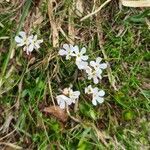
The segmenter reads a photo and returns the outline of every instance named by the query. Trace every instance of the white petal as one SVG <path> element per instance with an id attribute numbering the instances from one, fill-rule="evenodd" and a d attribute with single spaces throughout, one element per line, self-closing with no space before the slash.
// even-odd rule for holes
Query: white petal
<path id="1" fill-rule="evenodd" d="M 69 44 L 71 52 L 72 51 L 74 51 L 74 46 L 70 44 Z"/>
<path id="2" fill-rule="evenodd" d="M 71 56 L 70 55 L 66 55 L 66 60 L 70 60 L 71 58 Z"/>
<path id="3" fill-rule="evenodd" d="M 66 98 L 67 99 L 69 98 L 64 95 L 59 95 L 56 97 L 57 101 L 57 102 L 61 109 L 64 109 L 65 107 Z"/>
<path id="4" fill-rule="evenodd" d="M 90 66 L 95 67 L 96 64 L 95 61 L 90 61 Z"/>
<path id="5" fill-rule="evenodd" d="M 86 72 L 86 73 L 90 74 L 92 71 L 92 70 L 88 65 L 85 70 Z"/>
<path id="6" fill-rule="evenodd" d="M 27 50 L 26 49 L 26 54 L 29 55 L 31 53 Z"/>
<path id="7" fill-rule="evenodd" d="M 35 49 L 39 49 L 40 47 L 39 43 L 36 42 L 35 45 Z"/>
<path id="8" fill-rule="evenodd" d="M 74 97 L 78 99 L 80 94 L 80 92 L 78 91 L 74 91 L 73 93 Z"/>
<path id="9" fill-rule="evenodd" d="M 95 98 L 92 99 L 92 103 L 95 107 L 97 104 L 97 102 Z"/>
<path id="10" fill-rule="evenodd" d="M 84 47 L 82 48 L 80 53 L 82 54 L 86 53 L 86 48 Z"/>
<path id="11" fill-rule="evenodd" d="M 76 63 L 77 66 L 79 70 L 82 70 L 83 68 L 82 64 L 78 63 Z"/>
<path id="12" fill-rule="evenodd" d="M 97 57 L 96 59 L 96 63 L 99 64 L 102 60 L 102 58 L 101 57 Z"/>
<path id="13" fill-rule="evenodd" d="M 26 38 L 26 33 L 24 31 L 20 31 L 19 34 L 22 38 Z"/>
<path id="14" fill-rule="evenodd" d="M 24 46 L 23 49 L 23 51 L 27 51 L 27 46 Z"/>
<path id="15" fill-rule="evenodd" d="M 33 35 L 32 35 L 27 38 L 30 43 L 33 43 Z"/>
<path id="16" fill-rule="evenodd" d="M 85 88 L 85 93 L 90 94 L 93 92 L 93 89 L 91 85 L 89 85 L 89 86 Z"/>
<path id="17" fill-rule="evenodd" d="M 87 86 L 85 89 L 85 93 L 89 94 L 88 91 L 89 91 Z"/>
<path id="18" fill-rule="evenodd" d="M 104 102 L 104 98 L 100 97 L 97 97 L 97 100 L 100 104 Z"/>
<path id="19" fill-rule="evenodd" d="M 68 54 L 67 51 L 66 51 L 62 49 L 59 50 L 59 55 L 64 56 L 62 55 L 67 55 Z"/>
<path id="20" fill-rule="evenodd" d="M 23 42 L 20 43 L 16 45 L 19 47 L 20 47 L 26 44 Z"/>
<path id="21" fill-rule="evenodd" d="M 92 89 L 94 90 L 93 91 L 94 95 L 97 95 L 99 89 L 96 87 Z"/>
<path id="22" fill-rule="evenodd" d="M 23 39 L 18 36 L 17 37 L 16 35 L 15 40 L 17 43 L 22 43 L 23 41 Z"/>
<path id="23" fill-rule="evenodd" d="M 77 68 L 81 70 L 82 69 L 86 69 L 88 65 L 88 63 L 83 61 L 76 61 L 76 65 L 79 67 Z"/>
<path id="24" fill-rule="evenodd" d="M 86 55 L 84 56 L 82 56 L 81 59 L 86 61 L 87 59 L 88 61 L 88 56 Z"/>
<path id="25" fill-rule="evenodd" d="M 55 98 L 58 99 L 62 101 L 64 101 L 68 104 L 67 105 L 73 104 L 72 103 L 71 99 L 64 95 L 60 95 Z"/>
<path id="26" fill-rule="evenodd" d="M 43 39 L 39 40 L 37 40 L 38 45 L 39 44 L 43 43 Z"/>
<path id="27" fill-rule="evenodd" d="M 71 105 L 72 104 L 72 100 L 71 99 L 67 97 L 65 100 L 65 101 L 67 105 Z"/>
<path id="28" fill-rule="evenodd" d="M 79 52 L 79 48 L 76 44 L 73 49 L 73 50 L 77 55 Z"/>
<path id="29" fill-rule="evenodd" d="M 102 70 L 99 68 L 97 68 L 96 73 L 97 75 L 101 75 L 102 74 Z"/>
<path id="30" fill-rule="evenodd" d="M 69 45 L 68 44 L 64 44 L 63 47 L 63 48 L 67 50 L 70 49 Z"/>
<path id="31" fill-rule="evenodd" d="M 33 51 L 34 47 L 33 43 L 32 45 L 31 43 L 27 48 L 28 51 L 31 52 Z"/>
<path id="32" fill-rule="evenodd" d="M 107 68 L 107 64 L 105 63 L 103 63 L 98 66 L 102 69 L 106 69 Z"/>
<path id="33" fill-rule="evenodd" d="M 93 80 L 94 83 L 97 84 L 98 84 L 99 81 L 97 77 L 94 77 Z"/>
<path id="34" fill-rule="evenodd" d="M 102 77 L 101 74 L 97 74 L 97 76 L 101 81 Z"/>
<path id="35" fill-rule="evenodd" d="M 91 80 L 92 78 L 92 76 L 88 76 L 88 80 Z"/>
<path id="36" fill-rule="evenodd" d="M 104 96 L 105 94 L 106 93 L 102 90 L 101 89 L 98 93 L 99 96 Z"/>
<path id="37" fill-rule="evenodd" d="M 37 35 L 35 35 L 33 39 L 35 40 L 33 41 L 37 41 Z"/>
<path id="38" fill-rule="evenodd" d="M 61 109 L 65 109 L 65 101 L 61 101 L 59 105 Z"/>

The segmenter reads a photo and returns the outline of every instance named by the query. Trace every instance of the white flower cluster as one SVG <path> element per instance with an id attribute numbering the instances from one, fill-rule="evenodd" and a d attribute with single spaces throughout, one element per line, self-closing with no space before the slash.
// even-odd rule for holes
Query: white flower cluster
<path id="1" fill-rule="evenodd" d="M 40 40 L 37 39 L 37 35 L 33 35 L 27 36 L 25 32 L 24 31 L 20 31 L 18 35 L 18 36 L 15 37 L 15 41 L 16 41 L 18 47 L 20 47 L 25 46 L 23 48 L 24 52 L 25 50 L 28 56 L 34 49 L 36 50 L 40 48 L 40 44 L 44 41 L 42 39 Z"/>
<path id="2" fill-rule="evenodd" d="M 74 46 L 70 44 L 64 44 L 62 49 L 59 50 L 59 55 L 64 56 L 66 56 L 66 60 L 70 60 L 72 57 L 75 58 L 75 63 L 77 66 L 79 70 L 84 70 L 87 74 L 89 80 L 93 79 L 94 84 L 98 84 L 102 78 L 102 75 L 103 69 L 106 69 L 107 65 L 106 63 L 101 63 L 102 59 L 103 58 L 97 57 L 95 61 L 90 61 L 89 63 L 87 62 L 89 57 L 84 53 L 86 53 L 86 49 L 85 47 L 81 48 L 81 51 L 77 45 Z M 26 51 L 27 55 L 29 55 L 34 49 L 36 50 L 40 48 L 40 44 L 44 41 L 42 39 L 40 40 L 37 39 L 37 35 L 33 35 L 27 36 L 25 32 L 21 31 L 22 32 L 19 32 L 18 36 L 15 37 L 15 41 L 16 41 L 18 47 L 23 47 L 23 50 Z M 80 92 L 78 91 L 73 91 L 71 87 L 67 88 L 66 88 L 63 90 L 61 95 L 56 96 L 57 102 L 61 109 L 62 108 L 63 109 L 75 102 L 78 98 L 79 100 Z M 89 86 L 85 88 L 85 94 L 90 94 L 92 97 L 92 103 L 95 107 L 98 103 L 102 104 L 104 100 L 103 96 L 105 95 L 105 92 L 104 91 L 99 89 L 96 87 L 93 88 L 90 84 Z"/>
<path id="3" fill-rule="evenodd" d="M 62 94 L 57 96 L 57 98 L 56 96 L 57 102 L 61 109 L 63 109 L 68 106 L 72 104 L 73 103 L 75 103 L 75 99 L 76 101 L 79 97 L 80 93 L 79 91 L 73 91 L 70 86 L 69 88 L 65 88 L 62 92 Z"/>
<path id="4" fill-rule="evenodd" d="M 103 58 L 97 57 L 95 61 L 91 61 L 88 63 L 87 61 L 89 56 L 85 55 L 86 51 L 86 49 L 85 47 L 81 48 L 81 51 L 77 45 L 74 46 L 70 44 L 64 44 L 62 49 L 59 50 L 59 55 L 64 56 L 66 56 L 66 60 L 70 60 L 73 57 L 75 57 L 75 63 L 77 66 L 79 70 L 85 70 L 85 71 L 87 74 L 89 80 L 93 79 L 94 84 L 98 84 L 99 82 L 102 78 L 102 74 L 103 70 L 107 68 L 107 64 L 105 63 L 101 63 L 102 59 Z M 102 103 L 104 100 L 103 95 L 104 97 L 105 93 L 103 90 L 99 90 L 97 87 L 93 88 L 90 84 L 86 89 L 85 87 L 85 93 L 88 94 L 92 95 L 92 104 L 96 106 L 98 103 Z M 62 108 L 60 104 L 61 104 L 60 102 L 63 101 L 63 105 L 65 101 L 65 104 L 69 105 L 71 104 L 66 102 L 64 99 L 62 95 L 58 95 L 60 96 L 57 96 L 57 101 L 60 107 Z M 59 97 L 59 101 L 58 100 Z"/>
<path id="5" fill-rule="evenodd" d="M 66 55 L 66 60 L 70 60 L 72 56 L 73 57 L 76 57 L 76 62 L 75 62 L 78 67 L 78 69 L 83 70 L 81 69 L 86 69 L 88 65 L 87 60 L 88 60 L 88 56 L 83 54 L 87 53 L 86 52 L 86 48 L 84 47 L 80 50 L 82 51 L 80 51 L 78 46 L 76 45 L 77 46 L 73 46 L 70 44 L 64 44 L 63 47 L 63 49 L 60 49 L 59 54 L 59 55 L 63 56 Z"/>

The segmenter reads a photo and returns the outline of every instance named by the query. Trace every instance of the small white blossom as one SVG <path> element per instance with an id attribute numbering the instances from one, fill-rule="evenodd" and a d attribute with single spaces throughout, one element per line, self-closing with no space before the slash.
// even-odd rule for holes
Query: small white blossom
<path id="1" fill-rule="evenodd" d="M 65 109 L 66 106 L 71 105 L 72 102 L 71 99 L 64 95 L 59 95 L 56 97 L 57 101 L 58 104 L 61 109 Z"/>
<path id="2" fill-rule="evenodd" d="M 97 87 L 93 89 L 93 95 L 92 104 L 96 106 L 99 102 L 100 104 L 104 102 L 104 98 L 102 97 L 106 94 L 105 93 L 103 90 L 99 90 Z"/>
<path id="3" fill-rule="evenodd" d="M 28 37 L 29 44 L 26 50 L 27 54 L 30 54 L 34 49 L 37 50 L 40 48 L 40 45 L 43 41 L 43 39 L 39 40 L 37 39 L 37 35 L 34 36 L 32 35 Z"/>
<path id="4" fill-rule="evenodd" d="M 102 69 L 106 69 L 107 65 L 106 63 L 100 63 L 102 59 L 103 58 L 98 57 L 97 59 L 96 57 L 96 61 L 90 61 L 90 68 L 89 66 L 85 69 L 87 74 L 88 74 L 88 79 L 90 79 L 88 80 L 93 79 L 93 82 L 96 84 L 98 84 L 99 80 L 103 79 L 102 78 L 101 73 L 102 75 Z"/>
<path id="5" fill-rule="evenodd" d="M 65 95 L 59 95 L 56 97 L 58 105 L 59 105 L 61 109 L 63 109 L 67 106 L 72 105 L 70 104 L 75 103 L 75 101 L 79 98 L 80 92 L 78 91 L 74 91 L 69 87 L 70 88 L 65 88 L 62 93 Z"/>
<path id="6" fill-rule="evenodd" d="M 86 72 L 88 76 L 89 81 L 91 79 L 93 79 L 93 82 L 96 84 L 98 84 L 99 80 L 102 79 L 101 72 L 102 74 L 102 70 L 100 69 L 95 70 L 95 69 L 88 66 L 86 69 Z"/>
<path id="7" fill-rule="evenodd" d="M 99 102 L 100 104 L 104 102 L 104 98 L 102 97 L 106 94 L 105 93 L 103 90 L 99 90 L 97 87 L 93 88 L 92 87 L 90 84 L 86 89 L 85 87 L 85 93 L 90 94 L 92 94 L 92 103 L 95 107 Z"/>
<path id="8" fill-rule="evenodd" d="M 69 97 L 72 101 L 74 104 L 76 99 L 77 101 L 78 97 L 79 99 L 80 93 L 79 91 L 73 91 L 70 87 L 69 92 Z"/>
<path id="9" fill-rule="evenodd" d="M 80 69 L 86 69 L 88 65 L 87 59 L 88 61 L 88 56 L 83 54 L 87 53 L 86 52 L 86 48 L 84 47 L 80 50 L 82 51 L 79 51 L 79 47 L 77 46 L 78 45 L 74 46 L 70 44 L 64 44 L 63 47 L 64 48 L 59 50 L 59 55 L 64 56 L 66 56 L 66 60 L 70 60 L 72 56 L 73 57 L 76 57 L 76 64 L 78 68 L 78 69 L 82 70 Z"/>
<path id="10" fill-rule="evenodd" d="M 85 93 L 90 94 L 92 94 L 93 90 L 92 86 L 90 84 L 89 86 L 85 88 Z"/>
<path id="11" fill-rule="evenodd" d="M 37 40 L 37 35 L 34 36 L 32 35 L 28 37 L 27 36 L 25 32 L 24 31 L 20 31 L 18 35 L 18 36 L 15 37 L 15 41 L 16 41 L 18 47 L 20 47 L 24 46 L 23 49 L 28 55 L 35 49 L 36 49 L 36 50 L 40 48 L 40 44 L 44 41 L 41 39 L 42 40 Z"/>
<path id="12" fill-rule="evenodd" d="M 70 60 L 71 58 L 72 55 L 73 57 L 73 46 L 70 44 L 64 44 L 63 47 L 64 48 L 59 50 L 59 55 L 64 56 L 66 56 L 66 60 Z"/>
<path id="13" fill-rule="evenodd" d="M 82 51 L 79 51 L 79 47 L 77 46 L 78 45 L 74 46 L 73 50 L 74 52 L 72 56 L 75 56 L 76 58 L 76 65 L 79 67 L 77 68 L 81 70 L 82 69 L 86 69 L 88 65 L 88 62 L 85 62 L 88 60 L 88 56 L 83 54 L 87 53 L 86 52 L 86 48 L 84 47 L 80 50 Z"/>
<path id="14" fill-rule="evenodd" d="M 15 41 L 16 41 L 18 47 L 25 46 L 23 45 L 28 45 L 29 43 L 28 39 L 25 32 L 21 31 L 20 31 L 18 35 L 18 36 L 15 37 Z"/>
<path id="15" fill-rule="evenodd" d="M 107 68 L 107 64 L 105 63 L 100 63 L 102 60 L 102 58 L 98 57 L 97 56 L 96 61 L 90 61 L 90 66 L 92 66 L 95 70 L 100 69 L 106 69 Z"/>

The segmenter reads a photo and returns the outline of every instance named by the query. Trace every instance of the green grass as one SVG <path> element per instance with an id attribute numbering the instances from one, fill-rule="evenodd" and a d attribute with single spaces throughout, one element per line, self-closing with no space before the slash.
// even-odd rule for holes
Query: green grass
<path id="1" fill-rule="evenodd" d="M 104 103 L 95 107 L 91 103 L 89 98 L 84 94 L 84 87 L 93 82 L 85 78 L 85 74 L 77 69 L 73 61 L 67 61 L 59 56 L 58 51 L 63 43 L 69 43 L 61 31 L 59 34 L 59 47 L 53 47 L 51 27 L 50 26 L 47 8 L 48 6 L 47 2 L 40 2 L 39 5 L 27 0 L 25 6 L 23 5 L 18 9 L 19 3 L 11 3 L 4 2 L 0 3 L 0 9 L 4 9 L 0 14 L 0 149 L 18 146 L 23 149 L 32 149 L 45 150 L 49 149 L 76 150 L 103 150 L 101 149 L 134 150 L 141 149 L 148 150 L 150 147 L 149 139 L 150 117 L 149 113 L 150 107 L 150 101 L 149 78 L 150 72 L 149 68 L 150 52 L 149 53 L 150 45 L 149 43 L 150 39 L 149 30 L 145 20 L 149 18 L 150 14 L 149 10 L 132 9 L 124 7 L 120 10 L 116 2 L 109 3 L 101 12 L 102 18 L 102 23 L 98 20 L 102 28 L 104 44 L 103 45 L 104 50 L 107 55 L 107 60 L 110 64 L 112 74 L 116 80 L 117 92 L 111 85 L 108 78 L 108 72 L 104 70 L 104 77 L 98 86 L 105 90 L 106 94 Z M 75 30 L 77 37 L 74 42 L 81 47 L 85 46 L 91 61 L 98 56 L 104 57 L 102 51 L 99 46 L 99 40 L 97 36 L 97 27 L 95 15 L 81 22 L 79 17 L 73 12 L 70 17 L 68 12 L 72 5 L 72 1 L 63 0 L 57 3 L 53 15 L 58 20 L 61 25 L 63 31 L 68 37 L 69 16 L 72 20 L 71 24 Z M 56 117 L 43 113 L 43 108 L 53 105 L 52 99 L 56 102 L 55 96 L 59 94 L 59 90 L 68 86 L 73 83 L 74 89 L 81 91 L 81 96 L 77 105 L 69 107 L 70 116 L 67 122 L 63 123 Z M 30 57 L 25 54 L 21 48 L 17 48 L 13 38 L 21 30 L 25 30 L 37 34 L 39 38 L 45 39 L 38 53 L 35 50 Z M 32 26 L 33 20 L 31 17 L 36 12 L 35 6 L 39 7 L 38 13 L 40 11 L 43 17 L 43 22 L 36 26 Z M 83 17 L 92 11 L 93 1 L 89 1 L 83 4 L 84 8 Z M 13 58 L 10 57 L 12 50 L 14 54 Z M 14 144 L 8 146 L 9 143 Z"/>

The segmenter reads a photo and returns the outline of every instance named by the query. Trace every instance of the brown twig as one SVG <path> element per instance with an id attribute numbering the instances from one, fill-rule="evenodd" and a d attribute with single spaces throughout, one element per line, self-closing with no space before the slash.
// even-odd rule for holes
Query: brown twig
<path id="1" fill-rule="evenodd" d="M 102 8 L 108 4 L 111 0 L 108 0 L 106 1 L 97 9 L 93 12 L 82 18 L 81 19 L 80 21 L 82 21 L 92 16 L 93 15 L 94 15 L 99 12 Z"/>

